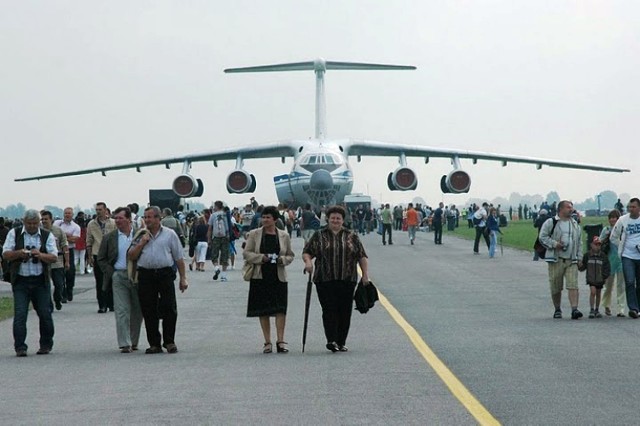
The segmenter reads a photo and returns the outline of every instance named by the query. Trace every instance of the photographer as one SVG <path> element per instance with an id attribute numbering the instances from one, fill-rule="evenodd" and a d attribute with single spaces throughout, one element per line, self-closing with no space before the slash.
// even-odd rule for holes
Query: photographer
<path id="1" fill-rule="evenodd" d="M 557 209 L 557 216 L 549 218 L 543 223 L 539 235 L 539 240 L 547 249 L 545 259 L 548 263 L 548 271 L 552 300 L 555 310 L 553 317 L 557 319 L 562 318 L 561 303 L 561 296 L 564 284 L 568 292 L 569 301 L 572 309 L 571 319 L 580 319 L 583 315 L 578 309 L 578 265 L 582 258 L 581 229 L 577 222 L 572 218 L 573 204 L 569 201 L 564 200 L 559 203 Z"/>
<path id="2" fill-rule="evenodd" d="M 273 206 L 266 206 L 262 212 L 261 219 L 262 227 L 251 231 L 247 235 L 246 246 L 243 253 L 245 263 L 253 264 L 253 273 L 251 278 L 248 298 L 247 317 L 259 317 L 264 339 L 263 353 L 270 353 L 274 350 L 271 341 L 270 316 L 275 316 L 276 334 L 277 334 L 276 347 L 278 353 L 288 353 L 287 344 L 284 340 L 284 333 L 288 300 L 288 287 L 285 266 L 290 264 L 294 257 L 288 232 L 276 228 L 276 221 L 279 216 L 277 208 Z"/>
<path id="3" fill-rule="evenodd" d="M 54 327 L 51 308 L 50 281 L 49 269 L 51 263 L 56 262 L 58 258 L 58 253 L 54 236 L 48 231 L 40 228 L 40 214 L 35 210 L 30 209 L 25 212 L 24 219 L 24 225 L 10 230 L 2 249 L 4 259 L 9 263 L 10 277 L 14 298 L 14 316 L 13 325 L 14 347 L 18 357 L 27 357 L 27 345 L 25 341 L 27 334 L 27 318 L 30 301 L 39 317 L 40 339 L 40 347 L 36 354 L 48 354 L 53 346 Z"/>

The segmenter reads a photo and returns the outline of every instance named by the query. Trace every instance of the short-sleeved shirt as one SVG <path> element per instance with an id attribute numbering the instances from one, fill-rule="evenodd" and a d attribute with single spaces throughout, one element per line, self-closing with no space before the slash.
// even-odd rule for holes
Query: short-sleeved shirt
<path id="1" fill-rule="evenodd" d="M 75 237 L 79 238 L 81 234 L 81 229 L 79 225 L 73 221 L 71 221 L 68 223 L 63 220 L 56 220 L 53 225 L 59 226 L 65 234 L 70 234 Z M 75 249 L 75 242 L 68 242 L 69 249 Z"/>
<path id="2" fill-rule="evenodd" d="M 357 234 L 346 229 L 342 229 L 336 234 L 329 229 L 324 229 L 314 233 L 304 248 L 303 252 L 315 259 L 315 263 L 314 282 L 343 281 L 356 282 L 358 277 L 357 274 L 357 266 L 358 262 L 361 258 L 368 257 L 364 248 Z"/>
<path id="3" fill-rule="evenodd" d="M 626 226 L 623 231 L 626 233 L 624 247 L 621 248 L 621 256 L 627 258 L 636 260 L 640 260 L 640 218 L 634 219 L 629 218 Z"/>
<path id="4" fill-rule="evenodd" d="M 417 226 L 419 222 L 418 219 L 418 214 L 416 210 L 412 208 L 413 209 L 408 209 L 406 214 L 407 216 L 407 225 L 410 226 Z"/>
<path id="5" fill-rule="evenodd" d="M 43 269 L 42 262 L 34 263 L 31 261 L 21 263 L 18 274 L 22 276 L 37 276 L 43 273 Z M 24 247 L 35 247 L 39 249 L 42 246 L 41 241 L 41 232 L 39 228 L 36 233 L 32 235 L 26 232 L 26 230 L 23 226 L 22 231 L 24 238 Z M 2 249 L 3 253 L 15 250 L 16 242 L 16 228 L 10 230 L 8 234 Z M 45 245 L 47 253 L 58 255 L 55 238 L 49 231 L 49 235 Z"/>
<path id="6" fill-rule="evenodd" d="M 153 269 L 158 269 L 168 267 L 172 267 L 175 261 L 183 258 L 183 248 L 176 233 L 169 228 L 162 226 L 155 236 L 150 232 L 151 238 L 142 250 L 141 254 L 137 261 L 138 268 Z M 139 243 L 139 238 L 133 242 L 134 245 Z"/>

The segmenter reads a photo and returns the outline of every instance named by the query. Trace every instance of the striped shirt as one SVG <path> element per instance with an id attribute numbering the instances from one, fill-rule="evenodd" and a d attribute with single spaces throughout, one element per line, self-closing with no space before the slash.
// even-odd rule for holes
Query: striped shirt
<path id="1" fill-rule="evenodd" d="M 357 265 L 359 260 L 363 258 L 368 257 L 362 244 L 357 234 L 346 229 L 342 229 L 336 234 L 329 229 L 324 229 L 315 233 L 310 239 L 304 248 L 303 252 L 315 259 L 315 270 L 313 278 L 314 282 L 342 281 L 357 282 Z"/>

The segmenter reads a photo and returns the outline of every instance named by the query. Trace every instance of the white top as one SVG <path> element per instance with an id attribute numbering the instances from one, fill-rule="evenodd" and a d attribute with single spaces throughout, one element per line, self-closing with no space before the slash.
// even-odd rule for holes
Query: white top
<path id="1" fill-rule="evenodd" d="M 621 256 L 631 259 L 640 260 L 640 218 L 634 219 L 629 218 L 628 222 L 626 226 L 623 231 L 626 235 L 624 246 L 621 252 Z"/>

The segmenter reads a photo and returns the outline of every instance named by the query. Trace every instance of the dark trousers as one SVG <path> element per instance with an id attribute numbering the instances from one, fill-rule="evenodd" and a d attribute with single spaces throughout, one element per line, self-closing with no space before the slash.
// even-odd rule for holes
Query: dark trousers
<path id="1" fill-rule="evenodd" d="M 386 244 L 386 240 L 385 238 L 388 233 L 389 240 L 389 244 L 392 244 L 392 225 L 383 223 L 382 236 L 382 240 L 383 244 Z"/>
<path id="2" fill-rule="evenodd" d="M 479 246 L 480 238 L 483 237 L 486 243 L 488 250 L 490 247 L 490 240 L 489 235 L 485 233 L 485 231 L 486 227 L 478 227 L 480 226 L 476 227 L 476 234 L 474 242 L 474 246 L 473 251 L 476 253 L 480 252 L 479 251 Z"/>
<path id="3" fill-rule="evenodd" d="M 53 299 L 55 302 L 59 302 L 67 296 L 64 293 L 64 282 L 65 272 L 64 268 L 51 268 L 51 280 L 53 284 L 54 288 L 53 293 Z"/>
<path id="4" fill-rule="evenodd" d="M 442 242 L 442 231 L 443 227 L 442 222 L 437 221 L 433 221 L 432 224 L 434 235 L 434 240 L 435 244 L 441 244 Z"/>
<path id="5" fill-rule="evenodd" d="M 142 313 L 144 320 L 147 335 L 147 339 L 150 346 L 160 347 L 163 339 L 165 345 L 175 343 L 175 333 L 177 318 L 177 308 L 174 281 L 176 276 L 171 267 L 157 269 L 138 269 L 138 294 Z M 159 331 L 159 326 L 160 318 L 162 318 L 162 336 Z"/>
<path id="6" fill-rule="evenodd" d="M 324 329 L 327 342 L 335 342 L 339 345 L 345 345 L 350 326 L 351 317 L 353 309 L 353 298 L 356 282 L 340 281 L 330 281 L 328 282 L 316 283 L 318 296 L 322 309 L 322 316 Z"/>
<path id="7" fill-rule="evenodd" d="M 104 274 L 99 265 L 96 254 L 93 257 L 93 270 L 96 283 L 96 295 L 98 303 L 100 309 L 109 309 L 113 310 L 114 306 L 113 301 L 113 294 L 111 289 L 105 291 L 103 290 Z"/>
<path id="8" fill-rule="evenodd" d="M 27 350 L 28 347 L 26 343 L 27 331 L 27 319 L 29 307 L 29 303 L 31 303 L 39 318 L 40 342 L 40 348 L 49 349 L 53 348 L 54 325 L 52 317 L 50 287 L 45 281 L 44 275 L 32 277 L 18 276 L 16 281 L 12 286 L 14 301 L 14 314 L 13 327 L 14 347 L 16 351 L 21 350 Z"/>
<path id="9" fill-rule="evenodd" d="M 73 299 L 73 289 L 75 285 L 75 273 L 76 275 L 74 249 L 69 249 L 69 257 L 70 267 L 65 271 L 64 280 L 64 286 L 62 294 L 64 299 Z"/>
<path id="10" fill-rule="evenodd" d="M 394 221 L 394 226 L 395 230 L 401 230 L 402 228 L 402 218 L 395 218 Z"/>

